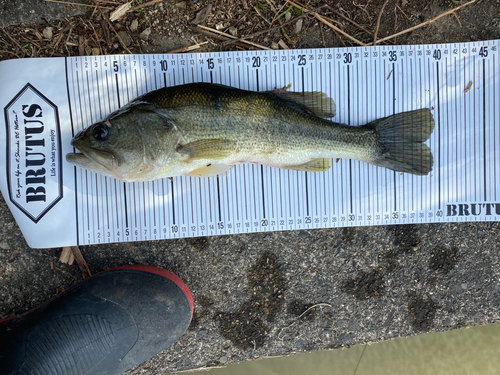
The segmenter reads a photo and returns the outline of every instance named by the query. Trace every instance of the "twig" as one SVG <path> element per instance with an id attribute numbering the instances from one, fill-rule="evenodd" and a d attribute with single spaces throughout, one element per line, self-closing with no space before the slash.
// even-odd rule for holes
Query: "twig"
<path id="1" fill-rule="evenodd" d="M 7 31 L 3 28 L 2 29 L 3 31 L 14 44 L 22 51 L 23 55 L 24 58 L 25 56 L 25 52 L 24 50 L 15 39 L 13 39 Z"/>
<path id="2" fill-rule="evenodd" d="M 367 346 L 367 344 L 365 344 L 362 352 L 360 356 L 354 371 L 353 375 L 356 375 L 359 365 L 364 354 Z"/>
<path id="3" fill-rule="evenodd" d="M 456 19 L 460 27 L 462 27 L 462 25 L 457 15 L 453 12 L 452 15 L 453 13 L 453 15 Z"/>
<path id="4" fill-rule="evenodd" d="M 195 26 L 192 26 L 191 29 L 193 31 L 210 37 L 216 39 L 224 41 L 226 41 L 230 40 L 229 38 L 213 33 Z M 243 49 L 248 49 L 250 45 L 240 42 L 236 42 L 235 45 Z"/>
<path id="5" fill-rule="evenodd" d="M 84 6 L 89 7 L 96 8 L 96 5 L 93 5 L 81 3 L 77 3 L 64 1 L 56 0 L 43 0 L 47 2 L 59 3 L 69 5 Z M 108 9 L 112 9 L 114 8 L 107 7 L 103 7 L 101 8 Z"/>
<path id="6" fill-rule="evenodd" d="M 399 10 L 405 17 L 407 20 L 411 20 L 410 19 L 406 14 L 399 6 L 399 5 L 396 4 L 396 6 Z"/>
<path id="7" fill-rule="evenodd" d="M 326 45 L 324 35 L 324 33 L 322 29 L 322 25 L 320 24 L 319 26 L 322 38 L 323 47 L 326 48 L 327 48 Z"/>
<path id="8" fill-rule="evenodd" d="M 284 330 L 291 327 L 292 326 L 301 318 L 308 312 L 312 309 L 317 307 L 324 306 L 332 308 L 332 305 L 327 303 L 318 303 L 308 308 L 301 314 L 290 324 L 282 329 L 278 335 L 278 338 L 280 338 L 281 334 L 283 331 Z"/>
<path id="9" fill-rule="evenodd" d="M 78 247 L 79 246 L 71 246 L 71 250 L 74 257 L 82 273 L 82 275 L 84 279 L 89 277 L 92 275 L 85 260 Z"/>
<path id="10" fill-rule="evenodd" d="M 95 29 L 92 22 L 89 22 L 90 25 L 94 32 L 95 38 L 96 38 L 96 42 L 99 48 L 100 54 L 101 55 L 103 55 L 103 52 L 99 38 Z"/>
<path id="11" fill-rule="evenodd" d="M 324 18 L 315 12 L 311 12 L 311 16 L 312 15 L 321 22 L 328 26 L 332 29 L 338 32 L 357 44 L 361 45 L 362 47 L 368 45 L 360 41 L 343 31 L 339 28 L 335 26 Z M 287 0 L 287 4 L 288 3 L 304 11 L 308 11 L 305 7 L 291 0 Z"/>
<path id="12" fill-rule="evenodd" d="M 126 51 L 130 54 L 132 54 L 132 52 L 128 49 L 123 40 L 120 36 L 107 17 L 106 17 L 101 8 L 97 2 L 97 0 L 93 0 L 102 17 L 106 20 L 111 30 L 113 30 L 118 39 Z"/>
<path id="13" fill-rule="evenodd" d="M 280 42 L 279 40 L 278 45 L 282 47 L 284 49 L 290 49 L 282 39 L 280 39 Z"/>
<path id="14" fill-rule="evenodd" d="M 237 39 L 237 38 L 229 34 L 201 25 L 198 25 L 198 28 L 204 29 L 213 33 L 218 34 L 227 38 L 233 39 Z M 241 42 L 248 44 L 261 49 L 270 50 L 270 48 L 245 40 L 241 40 Z"/>
<path id="15" fill-rule="evenodd" d="M 445 16 L 455 12 L 456 11 L 466 6 L 476 2 L 476 0 L 472 0 L 455 8 L 445 12 L 431 19 L 420 24 L 400 32 L 389 36 L 378 40 L 378 43 L 384 42 L 390 39 L 392 39 L 399 36 L 412 31 L 419 28 L 430 24 Z"/>
<path id="16" fill-rule="evenodd" d="M 21 58 L 20 56 L 15 53 L 11 51 L 5 50 L 0 50 L 0 53 L 8 53 L 13 55 L 17 58 Z"/>
<path id="17" fill-rule="evenodd" d="M 226 45 L 234 43 L 238 41 L 243 41 L 244 43 L 247 39 L 251 38 L 267 33 L 271 32 L 275 30 L 283 27 L 293 22 L 295 22 L 299 19 L 311 14 L 314 11 L 308 11 L 308 12 L 301 15 L 284 23 L 285 24 L 278 25 L 262 31 L 256 32 L 252 34 L 245 36 L 229 41 L 225 42 L 224 45 Z M 320 9 L 321 7 L 317 8 L 315 9 Z"/>
<path id="18" fill-rule="evenodd" d="M 373 36 L 373 33 L 364 27 L 360 25 L 354 21 L 347 17 L 342 14 L 329 5 L 326 5 L 326 7 L 341 17 L 355 26 L 366 33 L 371 36 Z"/>
<path id="19" fill-rule="evenodd" d="M 72 252 L 70 247 L 63 247 L 62 250 L 61 254 L 59 258 L 59 261 L 66 264 L 71 265 L 72 265 L 75 259 Z"/>
<path id="20" fill-rule="evenodd" d="M 259 11 L 257 7 L 258 6 L 254 6 L 254 9 L 259 16 L 265 21 L 269 24 L 271 24 L 271 22 L 264 17 Z"/>
<path id="21" fill-rule="evenodd" d="M 129 12 L 141 9 L 145 7 L 151 6 L 158 3 L 160 3 L 164 0 L 151 0 L 151 1 L 144 3 L 130 9 Z"/>
<path id="22" fill-rule="evenodd" d="M 377 43 L 377 36 L 380 25 L 380 21 L 383 13 L 383 11 L 389 0 L 385 0 L 384 4 L 383 4 L 378 16 L 376 23 L 375 29 L 373 37 L 373 45 L 376 45 Z"/>
<path id="23" fill-rule="evenodd" d="M 198 43 L 194 45 L 184 47 L 166 52 L 168 54 L 180 53 L 187 52 L 200 48 L 200 46 L 209 43 L 207 42 L 201 42 L 203 43 Z"/>

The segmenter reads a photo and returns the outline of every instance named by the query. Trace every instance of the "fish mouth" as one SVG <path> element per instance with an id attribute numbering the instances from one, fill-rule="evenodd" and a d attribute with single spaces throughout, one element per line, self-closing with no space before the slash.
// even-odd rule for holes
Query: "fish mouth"
<path id="1" fill-rule="evenodd" d="M 96 171 L 96 172 L 111 171 L 118 167 L 118 163 L 115 157 L 110 153 L 106 151 L 98 150 L 93 150 L 93 155 L 91 156 L 88 154 L 80 152 L 70 153 L 66 154 L 66 159 L 68 162 L 81 167 L 84 168 Z"/>

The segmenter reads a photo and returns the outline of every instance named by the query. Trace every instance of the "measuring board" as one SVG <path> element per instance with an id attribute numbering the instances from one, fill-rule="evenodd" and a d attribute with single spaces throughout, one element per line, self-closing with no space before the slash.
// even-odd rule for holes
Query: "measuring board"
<path id="1" fill-rule="evenodd" d="M 491 221 L 500 219 L 500 132 L 500 89 L 499 40 L 479 42 L 432 45 L 360 47 L 320 49 L 151 55 L 127 55 L 13 60 L 0 62 L 0 102 L 4 111 L 0 133 L 3 150 L 0 154 L 2 192 L 30 247 L 48 247 L 299 229 L 392 224 L 470 221 Z M 428 176 L 417 176 L 395 172 L 354 160 L 334 160 L 331 170 L 316 173 L 279 169 L 254 164 L 238 165 L 226 175 L 209 178 L 179 177 L 144 183 L 125 183 L 75 167 L 65 161 L 65 155 L 74 151 L 70 144 L 72 136 L 143 93 L 167 86 L 186 84 L 192 82 L 212 82 L 255 91 L 271 90 L 291 85 L 290 92 L 323 91 L 337 103 L 337 115 L 331 120 L 355 126 L 397 113 L 429 107 L 435 119 L 435 128 L 428 142 L 434 156 L 434 168 Z"/>

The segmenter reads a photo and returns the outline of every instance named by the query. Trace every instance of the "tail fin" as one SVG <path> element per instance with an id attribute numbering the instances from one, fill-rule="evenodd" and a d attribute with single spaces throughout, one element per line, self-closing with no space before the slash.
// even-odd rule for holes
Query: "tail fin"
<path id="1" fill-rule="evenodd" d="M 429 109 L 421 109 L 412 111 L 405 112 L 377 120 L 367 125 L 374 128 L 380 138 L 381 152 L 380 156 L 372 161 L 373 164 L 397 171 L 405 172 L 417 175 L 426 175 L 432 170 L 433 162 L 433 157 L 429 147 L 423 144 L 429 137 L 434 128 L 434 121 L 431 113 Z"/>

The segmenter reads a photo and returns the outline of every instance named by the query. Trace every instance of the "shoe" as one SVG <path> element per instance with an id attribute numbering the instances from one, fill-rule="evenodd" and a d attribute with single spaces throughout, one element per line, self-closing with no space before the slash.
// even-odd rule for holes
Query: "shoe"
<path id="1" fill-rule="evenodd" d="M 0 320 L 0 375 L 4 374 L 111 375 L 119 374 L 141 363 L 166 349 L 179 339 L 189 326 L 193 312 L 193 301 L 190 291 L 180 278 L 168 271 L 151 266 L 127 266 L 109 270 L 95 275 L 77 284 L 38 307 L 18 316 Z"/>

